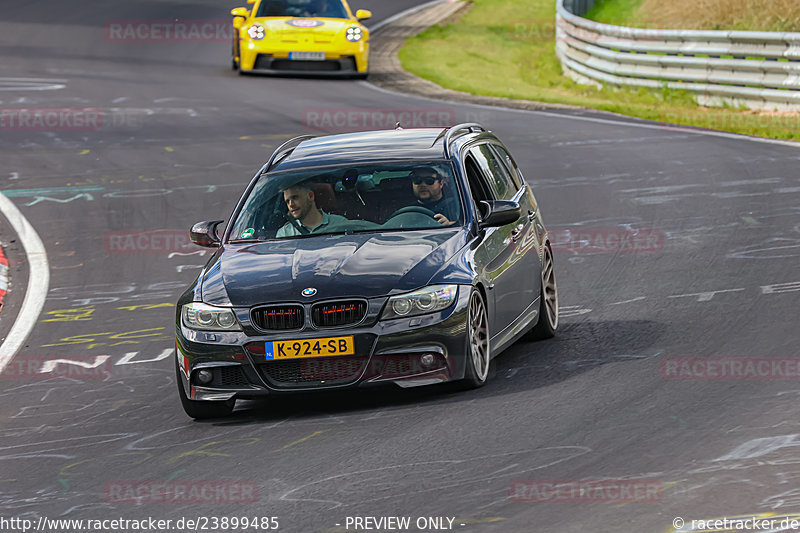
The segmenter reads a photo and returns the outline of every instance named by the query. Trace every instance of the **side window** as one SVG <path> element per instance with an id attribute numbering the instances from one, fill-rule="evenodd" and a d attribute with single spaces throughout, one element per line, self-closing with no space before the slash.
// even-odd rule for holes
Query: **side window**
<path id="1" fill-rule="evenodd" d="M 493 200 L 494 197 L 488 188 L 480 170 L 475 160 L 469 153 L 465 158 L 465 168 L 472 198 L 476 206 L 483 200 Z"/>
<path id="2" fill-rule="evenodd" d="M 515 162 L 505 148 L 499 145 L 493 144 L 491 146 L 498 155 L 499 159 L 503 162 L 518 189 L 522 188 L 524 184 L 521 174 Z"/>
<path id="3" fill-rule="evenodd" d="M 487 144 L 482 144 L 470 150 L 470 154 L 474 156 L 476 162 L 485 176 L 497 199 L 506 200 L 510 200 L 517 193 L 517 186 L 512 180 L 505 166 Z"/>

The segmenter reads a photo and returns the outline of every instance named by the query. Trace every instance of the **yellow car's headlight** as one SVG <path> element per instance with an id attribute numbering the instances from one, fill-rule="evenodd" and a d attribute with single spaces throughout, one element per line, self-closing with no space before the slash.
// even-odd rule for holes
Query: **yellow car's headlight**
<path id="1" fill-rule="evenodd" d="M 357 26 L 347 27 L 346 34 L 346 39 L 351 42 L 357 42 L 361 40 L 363 36 L 363 33 L 360 27 Z"/>
<path id="2" fill-rule="evenodd" d="M 258 23 L 253 23 L 247 30 L 248 35 L 254 40 L 262 40 L 265 36 L 265 29 L 262 25 Z"/>

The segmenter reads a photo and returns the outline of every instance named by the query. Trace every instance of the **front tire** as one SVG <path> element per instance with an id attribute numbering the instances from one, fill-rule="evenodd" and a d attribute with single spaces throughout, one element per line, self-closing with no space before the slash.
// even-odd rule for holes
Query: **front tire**
<path id="1" fill-rule="evenodd" d="M 233 411 L 235 404 L 235 399 L 223 401 L 198 401 L 189 399 L 185 392 L 180 369 L 176 359 L 176 376 L 178 391 L 183 409 L 188 416 L 195 419 L 204 419 L 221 418 L 229 416 Z"/>
<path id="2" fill-rule="evenodd" d="M 479 290 L 473 288 L 469 300 L 467 323 L 467 348 L 465 376 L 463 382 L 464 388 L 477 388 L 483 386 L 487 380 L 491 358 L 489 329 L 488 324 L 488 316 L 485 302 Z"/>
<path id="3" fill-rule="evenodd" d="M 557 287 L 554 272 L 554 266 L 552 252 L 549 246 L 545 246 L 541 276 L 540 302 L 538 322 L 528 335 L 531 340 L 540 340 L 554 337 L 558 326 L 558 302 Z"/>

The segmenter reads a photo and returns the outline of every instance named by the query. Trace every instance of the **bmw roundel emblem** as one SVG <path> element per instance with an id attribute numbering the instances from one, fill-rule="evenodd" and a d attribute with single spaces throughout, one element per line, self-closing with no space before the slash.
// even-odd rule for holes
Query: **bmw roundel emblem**
<path id="1" fill-rule="evenodd" d="M 313 288 L 314 287 L 310 287 L 303 290 L 302 293 L 303 296 L 308 297 L 314 296 L 317 292 L 317 289 Z"/>

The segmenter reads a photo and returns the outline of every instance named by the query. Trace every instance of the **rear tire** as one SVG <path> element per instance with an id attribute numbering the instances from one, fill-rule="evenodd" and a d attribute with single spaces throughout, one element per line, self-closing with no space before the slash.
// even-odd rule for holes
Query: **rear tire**
<path id="1" fill-rule="evenodd" d="M 534 328 L 529 332 L 528 337 L 531 340 L 540 340 L 554 337 L 558 326 L 558 302 L 557 287 L 554 272 L 554 265 L 550 246 L 545 246 L 541 276 L 540 301 L 538 322 Z"/>
<path id="2" fill-rule="evenodd" d="M 182 380 L 181 372 L 176 359 L 176 376 L 178 391 L 183 409 L 188 416 L 195 419 L 204 419 L 221 418 L 229 416 L 233 411 L 235 404 L 235 399 L 223 401 L 198 401 L 189 399 L 185 392 Z"/>
<path id="3" fill-rule="evenodd" d="M 488 316 L 485 302 L 479 290 L 473 288 L 469 300 L 467 322 L 467 346 L 465 376 L 462 383 L 463 387 L 469 389 L 481 387 L 486 383 L 491 362 L 490 341 L 488 322 Z"/>

